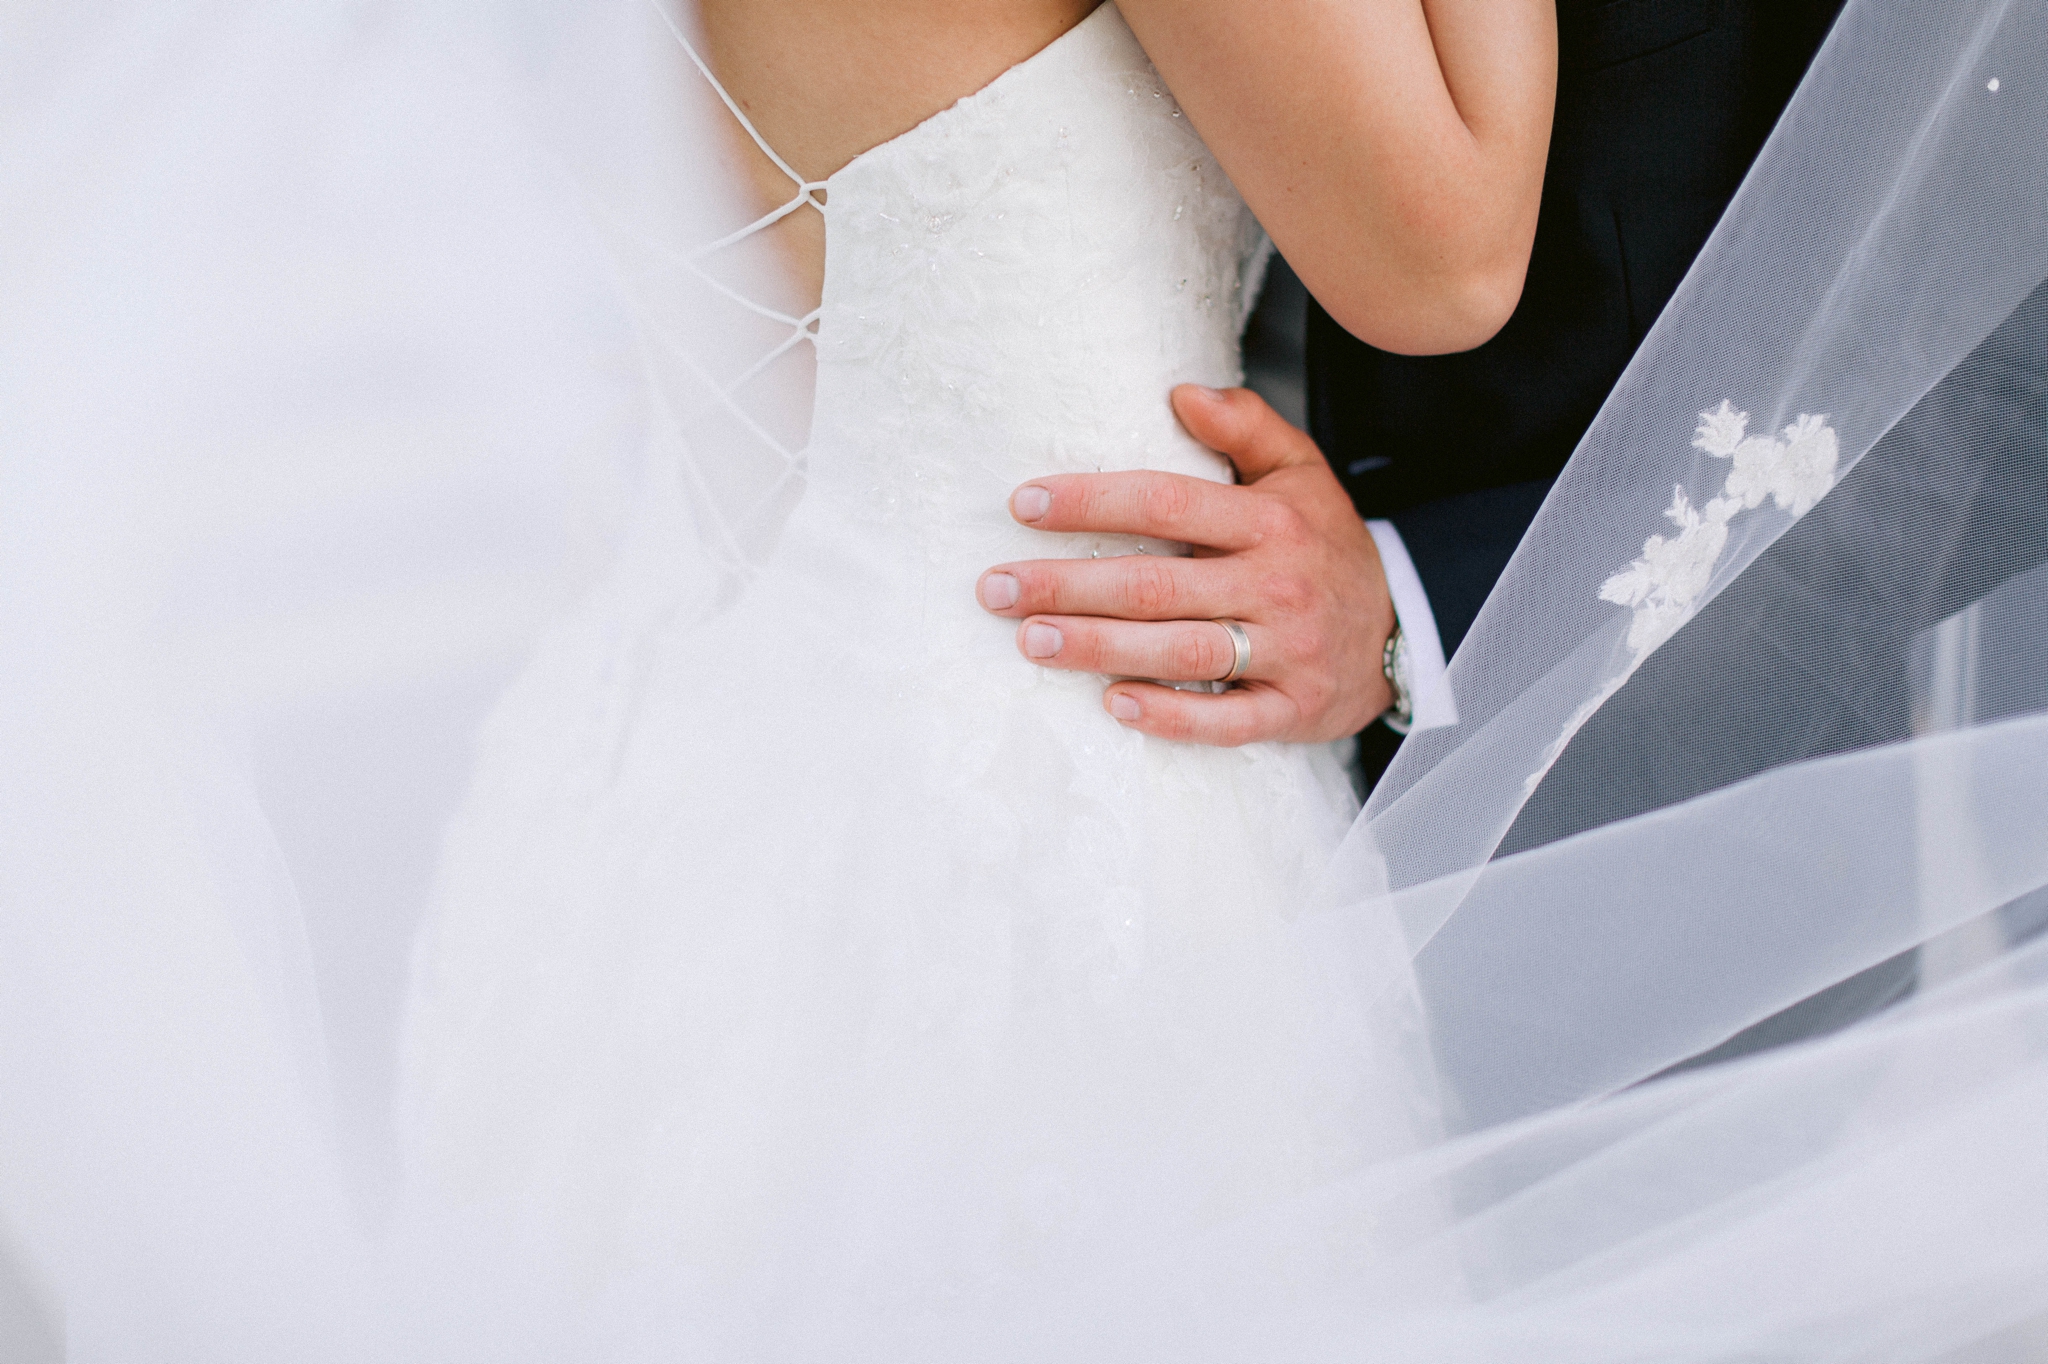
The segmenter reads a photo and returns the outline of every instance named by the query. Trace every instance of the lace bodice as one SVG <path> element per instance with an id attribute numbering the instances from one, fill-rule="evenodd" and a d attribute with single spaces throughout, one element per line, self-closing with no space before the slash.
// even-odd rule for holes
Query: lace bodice
<path id="1" fill-rule="evenodd" d="M 1267 255 L 1262 232 L 1111 4 L 1104 4 L 1075 28 L 986 87 L 814 184 L 792 175 L 792 212 L 821 202 L 827 226 L 825 282 L 815 321 L 818 361 L 805 502 L 810 513 L 838 513 L 973 573 L 1006 557 L 1123 552 L 1139 546 L 1127 540 L 1049 542 L 1009 521 L 1005 498 L 1018 482 L 1049 473 L 1151 467 L 1228 480 L 1229 465 L 1181 432 L 1167 400 L 1177 382 L 1239 383 L 1239 337 Z"/>

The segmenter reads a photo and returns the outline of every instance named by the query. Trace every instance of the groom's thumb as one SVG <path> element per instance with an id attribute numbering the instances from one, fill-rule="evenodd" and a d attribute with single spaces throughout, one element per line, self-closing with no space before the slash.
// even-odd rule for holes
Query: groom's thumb
<path id="1" fill-rule="evenodd" d="M 1175 412 L 1192 437 L 1229 458 L 1236 467 L 1240 484 L 1250 484 L 1279 468 L 1321 461 L 1321 455 L 1309 436 L 1286 421 L 1253 391 L 1243 388 L 1220 390 L 1189 384 L 1176 387 L 1170 395 Z"/>

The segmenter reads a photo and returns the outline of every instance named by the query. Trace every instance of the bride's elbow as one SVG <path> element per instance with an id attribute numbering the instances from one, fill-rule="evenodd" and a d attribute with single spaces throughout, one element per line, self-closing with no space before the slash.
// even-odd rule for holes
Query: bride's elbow
<path id="1" fill-rule="evenodd" d="M 1526 255 L 1508 265 L 1490 265 L 1433 275 L 1392 289 L 1339 288 L 1320 300 L 1335 322 L 1360 340 L 1383 351 L 1412 356 L 1440 355 L 1470 350 L 1488 342 L 1504 327 L 1518 306 L 1526 277 Z"/>

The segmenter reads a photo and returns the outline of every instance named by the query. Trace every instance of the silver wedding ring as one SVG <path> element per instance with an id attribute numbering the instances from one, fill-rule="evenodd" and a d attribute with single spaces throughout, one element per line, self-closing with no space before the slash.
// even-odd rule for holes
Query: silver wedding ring
<path id="1" fill-rule="evenodd" d="M 1220 618 L 1213 621 L 1227 631 L 1231 639 L 1234 655 L 1231 669 L 1218 681 L 1225 684 L 1236 682 L 1245 676 L 1250 667 L 1252 655 L 1251 643 L 1247 632 L 1242 624 L 1235 619 Z"/>

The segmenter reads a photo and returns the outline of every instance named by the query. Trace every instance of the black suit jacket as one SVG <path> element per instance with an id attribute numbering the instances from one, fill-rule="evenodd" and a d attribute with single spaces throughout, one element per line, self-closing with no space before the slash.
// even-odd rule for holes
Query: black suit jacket
<path id="1" fill-rule="evenodd" d="M 1491 342 L 1469 353 L 1407 358 L 1366 347 L 1311 304 L 1307 340 L 1310 428 L 1365 516 L 1390 518 L 1402 534 L 1427 591 L 1447 654 L 1461 641 L 1548 488 L 1726 207 L 1835 17 L 1840 0 L 1559 0 L 1560 66 L 1556 114 L 1537 231 L 1523 297 L 1509 322 Z"/>

